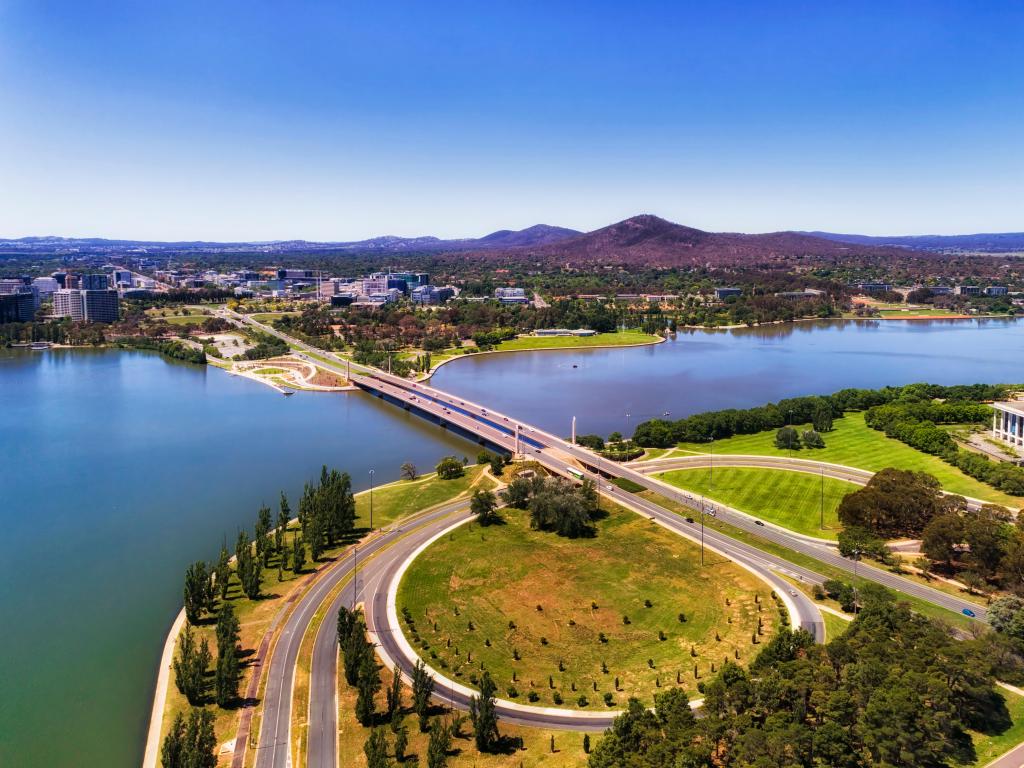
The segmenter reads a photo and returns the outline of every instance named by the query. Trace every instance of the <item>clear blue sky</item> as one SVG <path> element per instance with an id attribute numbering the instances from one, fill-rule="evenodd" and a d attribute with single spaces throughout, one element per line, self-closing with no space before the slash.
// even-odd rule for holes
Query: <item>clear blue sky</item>
<path id="1" fill-rule="evenodd" d="M 1017 2 L 770 3 L 602 2 L 344 2 L 0 0 L 0 237 L 45 234 L 165 239 L 352 239 L 382 234 L 464 236 L 544 222 L 589 230 L 643 211 L 710 230 L 824 229 L 879 234 L 1024 230 L 1024 4 Z"/>

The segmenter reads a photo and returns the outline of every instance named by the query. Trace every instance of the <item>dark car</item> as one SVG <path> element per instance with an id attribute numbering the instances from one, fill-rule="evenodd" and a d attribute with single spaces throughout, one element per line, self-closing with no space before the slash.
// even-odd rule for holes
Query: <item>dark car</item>
<path id="1" fill-rule="evenodd" d="M 691 517 L 686 517 L 685 519 L 687 523 L 693 524 L 696 521 Z"/>
<path id="2" fill-rule="evenodd" d="M 963 607 L 962 612 L 964 615 L 972 618 L 976 617 L 976 616 L 975 612 L 968 608 L 964 608 Z"/>
<path id="3" fill-rule="evenodd" d="M 764 526 L 764 524 L 763 522 L 759 520 L 754 520 L 755 524 L 760 526 Z"/>

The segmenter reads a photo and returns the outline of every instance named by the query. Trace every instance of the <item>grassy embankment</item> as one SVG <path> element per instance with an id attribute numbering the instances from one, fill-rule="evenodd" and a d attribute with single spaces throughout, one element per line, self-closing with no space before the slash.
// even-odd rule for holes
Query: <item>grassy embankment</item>
<path id="1" fill-rule="evenodd" d="M 708 469 L 676 470 L 658 474 L 658 478 L 670 484 L 711 498 L 747 513 L 803 534 L 835 540 L 841 527 L 837 513 L 840 502 L 845 495 L 859 488 L 855 484 L 827 477 L 823 478 L 807 473 L 761 468 L 719 467 L 712 472 Z M 824 512 L 824 529 L 820 528 L 822 508 Z"/>
<path id="2" fill-rule="evenodd" d="M 277 557 L 272 555 L 269 567 L 265 569 L 260 599 L 250 601 L 242 594 L 237 578 L 232 574 L 228 595 L 240 624 L 241 646 L 244 650 L 243 665 L 251 658 L 276 614 L 294 590 L 306 588 L 314 568 L 334 560 L 348 544 L 327 550 L 318 564 L 307 563 L 305 568 L 298 576 L 286 569 L 278 582 Z M 428 506 L 450 500 L 466 493 L 473 483 L 480 480 L 484 467 L 471 466 L 463 477 L 447 481 L 439 480 L 433 475 L 413 481 L 400 481 L 382 486 L 374 491 L 374 524 L 379 528 Z M 215 714 L 215 731 L 219 745 L 233 737 L 237 726 L 239 710 L 235 708 L 221 708 L 212 703 L 205 705 Z M 177 712 L 188 712 L 189 705 L 174 683 L 172 674 L 163 716 L 161 735 L 165 734 Z M 215 631 L 215 615 L 194 628 L 197 643 L 206 638 L 214 655 L 216 650 Z M 363 518 L 362 511 L 368 495 L 364 492 L 356 496 L 357 510 L 356 529 L 364 534 L 367 521 Z M 253 670 L 244 665 L 239 690 L 244 695 Z M 290 527 L 285 538 L 285 549 L 290 552 L 292 539 L 297 534 L 297 527 Z M 212 665 L 209 680 L 212 688 Z M 421 504 L 416 499 L 428 499 Z M 296 686 L 300 684 L 297 674 Z"/>
<path id="3" fill-rule="evenodd" d="M 874 471 L 890 467 L 926 472 L 937 478 L 945 490 L 1014 508 L 1024 506 L 1024 499 L 1007 495 L 971 477 L 937 457 L 921 452 L 866 426 L 863 413 L 852 412 L 834 422 L 834 431 L 822 434 L 827 447 L 820 449 L 806 449 L 792 452 L 774 447 L 775 430 L 738 436 L 714 441 L 715 453 L 783 456 L 822 461 Z M 704 454 L 708 453 L 708 443 L 681 443 L 673 455 Z M 811 425 L 802 425 L 797 430 L 808 429 Z"/>
<path id="4" fill-rule="evenodd" d="M 633 694 L 649 704 L 658 688 L 682 684 L 696 696 L 695 667 L 703 680 L 726 658 L 748 661 L 779 624 L 779 611 L 766 584 L 715 554 L 701 568 L 698 547 L 638 516 L 616 507 L 599 524 L 596 538 L 573 540 L 530 529 L 526 512 L 506 510 L 504 524 L 484 528 L 469 524 L 438 541 L 414 562 L 400 585 L 398 607 L 410 610 L 427 662 L 466 685 L 474 685 L 483 664 L 491 674 L 502 697 L 529 703 L 532 691 L 539 706 L 559 706 L 599 708 L 621 705 Z M 759 617 L 765 633 L 752 645 Z"/>
<path id="5" fill-rule="evenodd" d="M 578 348 L 608 346 L 623 346 L 656 343 L 661 337 L 634 330 L 627 330 L 618 332 L 602 333 L 587 337 L 561 336 L 551 336 L 545 337 L 525 336 L 502 342 L 494 348 L 498 351 L 534 350 L 543 349 Z"/>

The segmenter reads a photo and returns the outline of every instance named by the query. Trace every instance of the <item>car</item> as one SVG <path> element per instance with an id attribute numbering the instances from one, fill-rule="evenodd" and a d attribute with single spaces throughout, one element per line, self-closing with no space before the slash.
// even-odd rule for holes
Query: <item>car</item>
<path id="1" fill-rule="evenodd" d="M 968 608 L 963 608 L 962 611 L 963 615 L 973 618 L 977 617 L 976 616 L 975 612 L 972 610 Z"/>
<path id="2" fill-rule="evenodd" d="M 685 519 L 687 523 L 693 524 L 695 522 L 694 518 L 690 517 L 686 517 Z"/>
<path id="3" fill-rule="evenodd" d="M 797 596 L 797 591 L 793 589 L 790 589 L 789 592 L 793 597 Z"/>
<path id="4" fill-rule="evenodd" d="M 764 526 L 764 524 L 763 522 L 759 520 L 754 520 L 755 524 L 759 526 Z"/>
<path id="5" fill-rule="evenodd" d="M 507 422 L 510 420 L 506 417 L 503 417 L 503 419 L 506 423 Z"/>
<path id="6" fill-rule="evenodd" d="M 606 485 L 606 490 L 610 491 L 613 490 L 613 486 L 609 484 L 610 485 Z"/>

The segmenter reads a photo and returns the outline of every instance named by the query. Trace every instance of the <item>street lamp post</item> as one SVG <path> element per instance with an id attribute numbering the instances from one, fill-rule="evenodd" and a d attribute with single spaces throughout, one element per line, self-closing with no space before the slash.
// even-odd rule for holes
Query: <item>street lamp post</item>
<path id="1" fill-rule="evenodd" d="M 823 464 L 820 467 L 820 528 L 824 531 L 824 520 L 823 516 L 824 498 L 824 479 Z"/>
<path id="2" fill-rule="evenodd" d="M 710 440 L 710 459 L 709 482 L 709 488 L 713 490 L 713 457 L 714 459 L 713 448 L 714 438 L 712 433 Z"/>
<path id="3" fill-rule="evenodd" d="M 855 580 L 853 585 L 854 593 L 854 611 L 855 615 L 859 613 L 859 597 L 857 584 L 858 578 L 858 567 L 861 551 L 858 549 L 854 549 L 852 553 L 854 560 L 854 572 Z"/>
<path id="4" fill-rule="evenodd" d="M 701 532 L 700 542 L 701 546 L 701 565 L 704 566 L 704 520 L 705 506 L 704 497 L 700 496 L 700 510 Z"/>
<path id="5" fill-rule="evenodd" d="M 374 470 L 370 468 L 369 473 L 370 482 L 369 493 L 369 527 L 372 532 L 373 528 L 373 482 Z"/>

